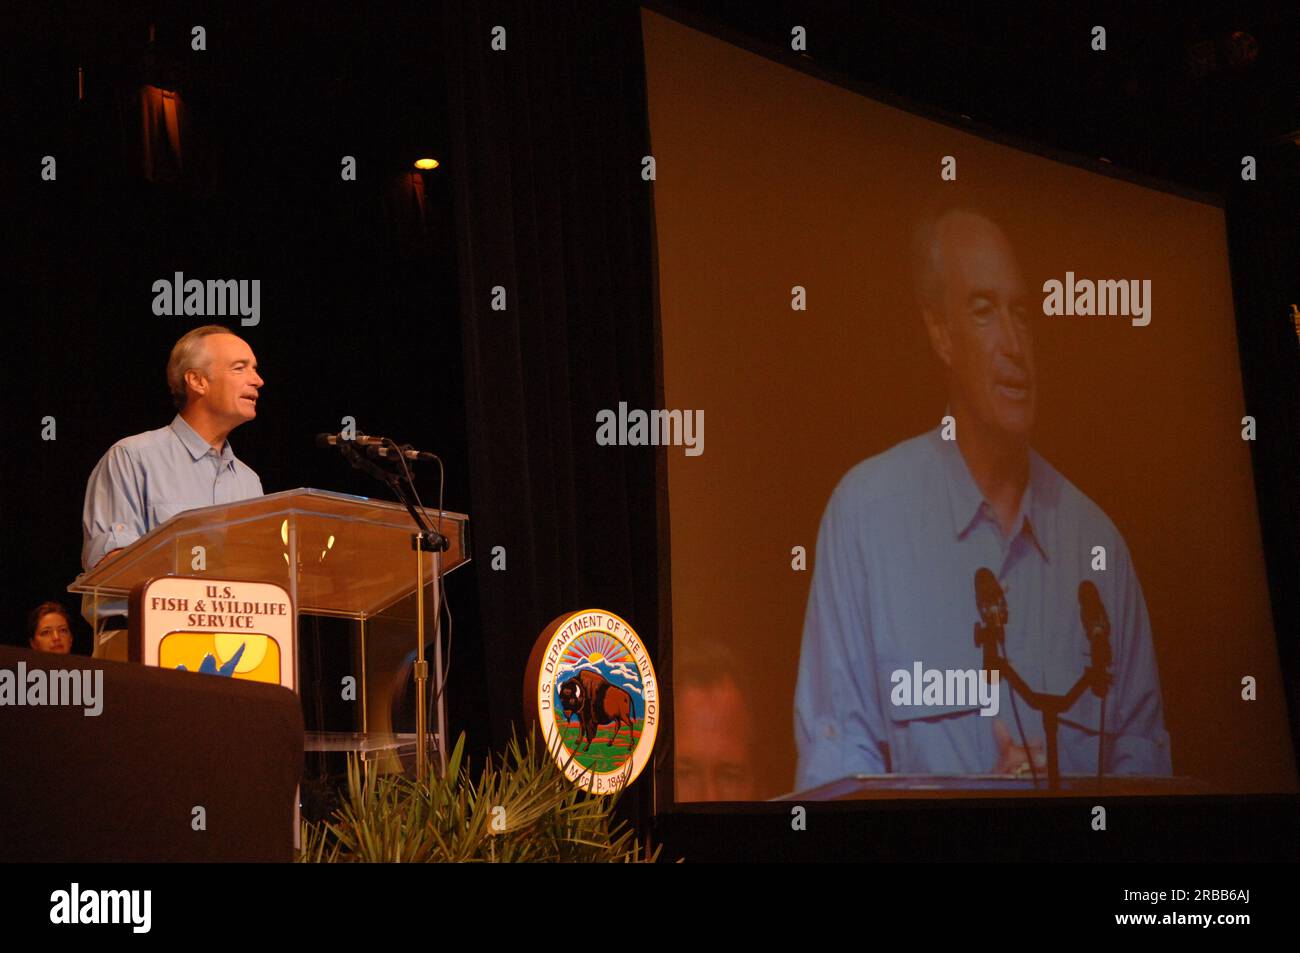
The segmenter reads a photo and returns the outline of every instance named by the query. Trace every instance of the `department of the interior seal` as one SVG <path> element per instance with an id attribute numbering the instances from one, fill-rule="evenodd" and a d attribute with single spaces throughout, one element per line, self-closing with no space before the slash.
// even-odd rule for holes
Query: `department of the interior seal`
<path id="1" fill-rule="evenodd" d="M 547 627 L 536 641 L 525 677 L 525 705 L 535 713 L 546 745 L 569 779 L 592 793 L 609 794 L 626 786 L 637 778 L 651 757 L 659 719 L 658 683 L 648 651 L 632 627 L 619 616 L 603 610 L 589 609 L 560 616 Z"/>

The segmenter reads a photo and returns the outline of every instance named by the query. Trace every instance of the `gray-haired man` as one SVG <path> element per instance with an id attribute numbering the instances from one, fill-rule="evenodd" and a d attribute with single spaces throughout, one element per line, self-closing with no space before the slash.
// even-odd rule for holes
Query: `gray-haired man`
<path id="1" fill-rule="evenodd" d="M 167 368 L 168 384 L 178 413 L 168 426 L 118 440 L 103 456 L 89 477 L 83 513 L 82 567 L 85 571 L 115 557 L 120 551 L 174 515 L 190 509 L 259 496 L 264 492 L 257 474 L 234 455 L 227 438 L 232 430 L 256 416 L 256 404 L 263 381 L 258 372 L 256 359 L 248 344 L 223 326 L 208 325 L 189 331 L 173 347 Z M 83 615 L 97 627 L 93 655 L 99 658 L 126 659 L 125 600 L 101 601 L 96 606 L 88 596 L 83 601 Z"/>

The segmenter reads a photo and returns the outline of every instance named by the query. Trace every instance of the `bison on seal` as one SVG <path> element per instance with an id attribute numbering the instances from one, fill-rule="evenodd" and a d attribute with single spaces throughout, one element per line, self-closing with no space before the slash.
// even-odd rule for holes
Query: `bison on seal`
<path id="1" fill-rule="evenodd" d="M 579 745 L 585 739 L 584 751 L 588 750 L 600 727 L 613 722 L 615 726 L 614 735 L 608 743 L 613 746 L 623 723 L 627 724 L 631 741 L 635 714 L 631 694 L 623 688 L 612 684 L 599 673 L 584 669 L 560 685 L 560 702 L 567 722 L 576 714 L 580 723 Z"/>

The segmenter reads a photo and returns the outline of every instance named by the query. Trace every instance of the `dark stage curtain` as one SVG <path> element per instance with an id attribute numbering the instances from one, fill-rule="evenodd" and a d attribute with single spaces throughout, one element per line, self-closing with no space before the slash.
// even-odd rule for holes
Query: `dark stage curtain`
<path id="1" fill-rule="evenodd" d="M 624 616 L 656 655 L 660 624 L 654 449 L 596 445 L 596 413 L 603 408 L 655 406 L 657 364 L 651 184 L 641 178 L 641 158 L 649 153 L 639 9 L 634 3 L 514 3 L 447 4 L 443 12 L 451 142 L 447 172 L 453 181 L 463 341 L 475 573 L 478 581 L 492 739 L 499 746 L 521 722 L 524 667 L 536 636 L 557 614 L 598 607 Z M 506 50 L 491 49 L 492 30 L 504 26 Z M 505 289 L 506 311 L 491 308 L 495 286 Z M 506 569 L 491 569 L 496 546 L 505 547 Z"/>
<path id="2" fill-rule="evenodd" d="M 1292 742 L 1300 749 L 1300 711 L 1294 700 L 1300 698 L 1300 650 L 1293 635 L 1300 626 L 1300 589 L 1294 577 L 1300 561 L 1300 346 L 1290 309 L 1300 303 L 1300 164 L 1290 143 L 1285 143 L 1261 159 L 1259 181 L 1233 184 L 1226 205 L 1229 247 L 1247 413 L 1257 418 L 1257 435 L 1252 451 L 1263 542 L 1268 561 L 1269 582 L 1283 676 L 1290 682 Z M 1221 559 L 1234 559 L 1233 553 L 1223 553 Z"/>

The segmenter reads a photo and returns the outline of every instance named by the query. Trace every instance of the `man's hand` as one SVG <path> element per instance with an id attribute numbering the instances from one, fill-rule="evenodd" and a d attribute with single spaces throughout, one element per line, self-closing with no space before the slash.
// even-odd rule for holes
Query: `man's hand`
<path id="1" fill-rule="evenodd" d="M 1014 743 L 1009 731 L 1002 720 L 995 719 L 994 728 L 999 752 L 998 761 L 994 770 L 994 774 L 1031 775 L 1030 758 L 1032 757 L 1034 769 L 1041 773 L 1047 773 L 1047 761 L 1043 742 L 1034 741 L 1029 743 L 1027 749 Z"/>
<path id="2" fill-rule="evenodd" d="M 120 548 L 106 553 L 96 564 L 93 568 L 97 568 L 102 565 L 110 561 L 120 555 L 124 550 Z"/>

